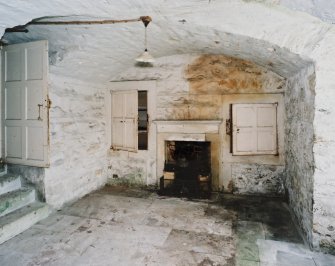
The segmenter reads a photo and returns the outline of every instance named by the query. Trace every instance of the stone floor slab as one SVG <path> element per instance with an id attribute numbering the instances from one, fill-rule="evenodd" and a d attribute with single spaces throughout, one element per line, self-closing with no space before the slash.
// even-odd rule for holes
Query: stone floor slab
<path id="1" fill-rule="evenodd" d="M 199 253 L 203 253 L 226 257 L 233 257 L 234 253 L 235 253 L 234 240 L 232 237 L 226 237 L 218 235 L 188 231 L 173 229 L 166 242 L 164 248 L 171 250 L 175 249 L 177 246 L 179 250 L 191 251 Z"/>
<path id="2" fill-rule="evenodd" d="M 298 256 L 298 255 L 287 252 L 282 251 L 278 251 L 276 255 L 276 259 L 278 266 L 316 266 L 313 259 L 308 257 Z"/>
<path id="3" fill-rule="evenodd" d="M 260 266 L 260 262 L 256 261 L 245 260 L 241 259 L 237 259 L 236 262 L 236 266 Z"/>
<path id="4" fill-rule="evenodd" d="M 310 252 L 302 244 L 284 242 L 279 235 L 299 236 L 295 228 L 291 226 L 285 203 L 278 199 L 235 196 L 219 197 L 217 201 L 191 201 L 186 199 L 161 197 L 149 191 L 108 187 L 89 195 L 51 215 L 23 233 L 6 242 L 0 246 L 0 266 L 35 265 L 89 266 L 122 265 L 162 265 L 181 266 L 192 265 L 205 266 L 209 265 L 236 266 L 282 266 L 292 261 L 309 265 L 314 261 L 316 266 L 331 266 L 335 265 L 333 256 Z M 274 223 L 278 219 L 278 228 Z M 298 243 L 303 243 L 298 237 Z"/>

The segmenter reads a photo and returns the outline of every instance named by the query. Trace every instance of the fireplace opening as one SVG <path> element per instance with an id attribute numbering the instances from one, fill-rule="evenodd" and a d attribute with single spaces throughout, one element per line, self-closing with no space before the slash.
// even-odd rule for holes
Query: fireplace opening
<path id="1" fill-rule="evenodd" d="M 199 198 L 208 198 L 211 191 L 211 165 L 210 142 L 184 141 L 165 141 L 165 158 L 164 173 L 160 183 L 160 193 L 166 195 Z"/>

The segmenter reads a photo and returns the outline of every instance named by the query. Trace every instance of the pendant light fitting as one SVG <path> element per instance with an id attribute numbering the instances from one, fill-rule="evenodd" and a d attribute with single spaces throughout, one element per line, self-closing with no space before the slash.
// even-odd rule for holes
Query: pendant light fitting
<path id="1" fill-rule="evenodd" d="M 143 16 L 139 18 L 142 20 L 142 21 L 145 27 L 145 34 L 144 43 L 145 49 L 143 53 L 138 56 L 135 60 L 140 63 L 152 63 L 155 61 L 152 55 L 149 54 L 147 47 L 147 27 L 148 25 L 152 20 L 150 16 Z"/>

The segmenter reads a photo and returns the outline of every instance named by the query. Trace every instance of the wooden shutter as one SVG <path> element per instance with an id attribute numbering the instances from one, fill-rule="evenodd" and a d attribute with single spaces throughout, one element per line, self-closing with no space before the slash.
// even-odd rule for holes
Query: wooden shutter
<path id="1" fill-rule="evenodd" d="M 116 149 L 132 151 L 137 151 L 138 145 L 137 129 L 138 103 L 138 97 L 136 89 L 131 91 L 118 91 L 112 92 L 112 148 Z"/>
<path id="2" fill-rule="evenodd" d="M 32 166 L 49 167 L 49 153 L 48 130 L 49 123 L 48 112 L 49 105 L 48 102 L 47 78 L 48 74 L 48 41 L 36 41 L 38 42 L 25 43 L 10 45 L 3 48 L 2 55 L 2 78 L 3 82 L 2 95 L 2 103 L 4 150 L 5 161 L 9 163 L 20 164 Z"/>
<path id="3" fill-rule="evenodd" d="M 233 104 L 232 112 L 233 118 L 233 155 L 249 155 L 272 154 L 277 154 L 277 104 L 271 104 Z"/>

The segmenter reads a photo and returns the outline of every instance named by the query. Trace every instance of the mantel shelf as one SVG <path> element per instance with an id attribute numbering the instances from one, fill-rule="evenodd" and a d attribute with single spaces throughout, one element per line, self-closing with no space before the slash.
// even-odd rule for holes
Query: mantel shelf
<path id="1" fill-rule="evenodd" d="M 222 120 L 156 120 L 152 121 L 157 125 L 157 132 L 160 133 L 176 133 L 199 134 L 209 134 L 209 133 L 213 134 L 217 134 L 219 133 L 219 129 L 222 122 Z"/>

